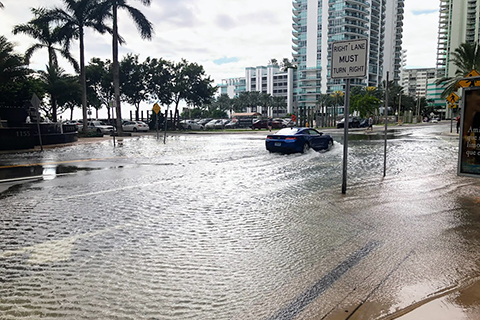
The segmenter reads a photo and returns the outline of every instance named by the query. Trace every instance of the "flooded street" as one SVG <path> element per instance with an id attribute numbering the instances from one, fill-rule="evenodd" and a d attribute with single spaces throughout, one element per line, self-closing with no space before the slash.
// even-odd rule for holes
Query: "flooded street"
<path id="1" fill-rule="evenodd" d="M 358 132 L 351 135 L 349 146 L 347 195 L 341 195 L 343 142 L 340 129 L 331 131 L 336 143 L 330 151 L 288 155 L 272 154 L 265 150 L 265 133 L 183 134 L 168 136 L 166 144 L 150 135 L 127 138 L 115 149 L 111 140 L 35 152 L 0 155 L 1 192 L 0 245 L 0 319 L 270 319 L 391 319 L 476 279 L 480 274 L 480 180 L 457 176 L 458 137 L 442 133 L 450 131 L 450 124 L 439 124 L 421 127 L 404 127 L 389 134 L 387 153 L 387 176 L 383 178 L 383 136 Z M 466 310 L 453 319 L 476 319 Z M 17 180 L 26 176 L 35 178 L 31 180 Z"/>

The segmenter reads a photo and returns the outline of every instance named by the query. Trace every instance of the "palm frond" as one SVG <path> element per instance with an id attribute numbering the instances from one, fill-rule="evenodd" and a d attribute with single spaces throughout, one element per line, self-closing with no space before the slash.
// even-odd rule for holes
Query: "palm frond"
<path id="1" fill-rule="evenodd" d="M 135 8 L 127 5 L 126 5 L 122 7 L 122 8 L 127 10 L 129 14 L 133 20 L 137 28 L 140 33 L 142 39 L 151 39 L 154 32 L 153 24 L 148 20 L 142 12 Z"/>

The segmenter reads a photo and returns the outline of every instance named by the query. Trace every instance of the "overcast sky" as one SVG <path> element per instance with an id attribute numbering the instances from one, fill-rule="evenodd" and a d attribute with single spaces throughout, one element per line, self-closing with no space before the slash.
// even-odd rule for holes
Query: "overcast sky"
<path id="1" fill-rule="evenodd" d="M 176 62 L 182 58 L 203 65 L 207 74 L 214 80 L 214 84 L 220 84 L 222 79 L 233 77 L 243 77 L 245 67 L 265 66 L 272 57 L 281 60 L 285 57 L 292 59 L 292 0 L 153 0 L 150 7 L 141 6 L 140 1 L 130 0 L 129 4 L 141 10 L 154 25 L 155 33 L 151 41 L 141 39 L 131 19 L 122 12 L 119 18 L 119 32 L 127 42 L 120 50 L 120 58 L 128 53 L 139 54 L 141 62 L 147 57 L 159 57 Z M 407 50 L 407 67 L 434 67 L 436 56 L 439 0 L 405 0 L 403 48 Z M 24 52 L 34 41 L 25 35 L 13 35 L 11 32 L 13 25 L 27 23 L 32 17 L 30 8 L 62 6 L 63 0 L 1 0 L 5 8 L 0 10 L 0 33 L 16 44 L 17 52 Z M 87 31 L 86 38 L 86 60 L 96 57 L 104 59 L 111 59 L 111 37 Z M 38 51 L 31 60 L 31 69 L 44 69 L 47 62 L 46 52 Z M 73 55 L 78 57 L 78 44 L 71 49 Z M 67 71 L 72 72 L 64 60 L 61 63 Z"/>

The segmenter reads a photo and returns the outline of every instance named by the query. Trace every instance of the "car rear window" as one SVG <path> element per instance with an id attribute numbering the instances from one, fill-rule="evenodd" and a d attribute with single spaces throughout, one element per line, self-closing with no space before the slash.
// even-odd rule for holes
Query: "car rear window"
<path id="1" fill-rule="evenodd" d="M 296 134 L 299 130 L 296 128 L 285 128 L 280 130 L 275 134 L 280 135 L 292 135 Z"/>

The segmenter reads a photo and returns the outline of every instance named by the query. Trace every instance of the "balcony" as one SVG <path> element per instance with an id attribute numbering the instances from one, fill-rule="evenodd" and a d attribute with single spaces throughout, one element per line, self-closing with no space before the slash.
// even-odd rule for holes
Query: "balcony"
<path id="1" fill-rule="evenodd" d="M 354 5 L 367 7 L 370 5 L 364 0 L 345 0 L 346 3 L 350 3 Z"/>

